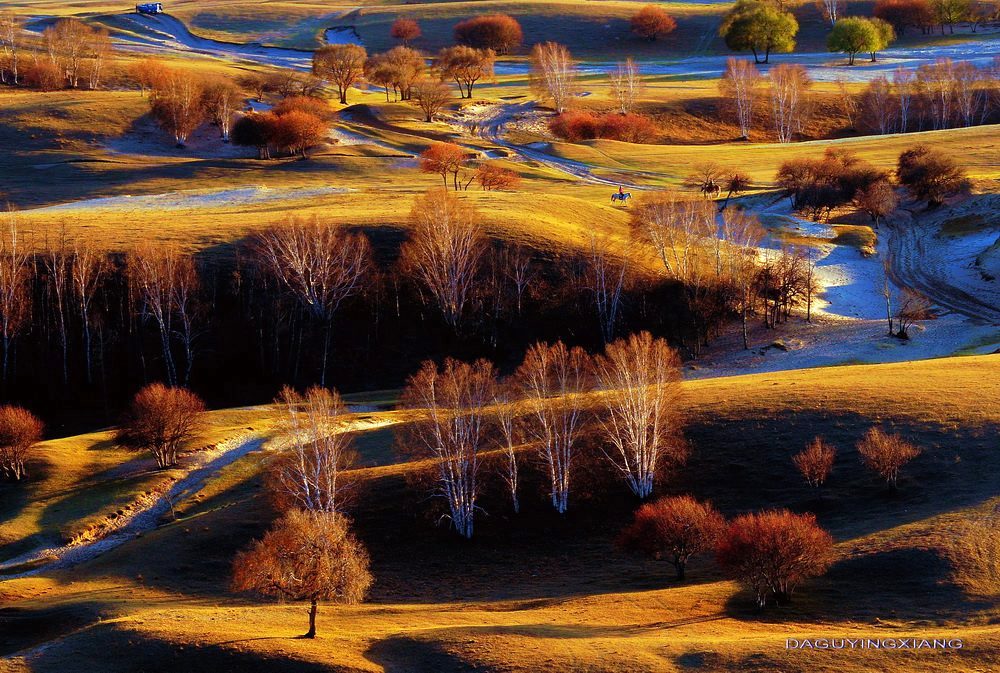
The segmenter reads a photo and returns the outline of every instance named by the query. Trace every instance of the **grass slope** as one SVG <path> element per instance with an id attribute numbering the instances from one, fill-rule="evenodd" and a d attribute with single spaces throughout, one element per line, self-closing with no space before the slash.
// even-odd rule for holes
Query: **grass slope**
<path id="1" fill-rule="evenodd" d="M 705 558 L 694 562 L 687 585 L 674 585 L 665 566 L 621 554 L 612 539 L 634 505 L 616 488 L 587 489 L 586 478 L 567 518 L 551 515 L 530 479 L 523 515 L 510 517 L 498 494 L 488 489 L 476 540 L 462 544 L 433 523 L 437 510 L 407 484 L 414 464 L 390 462 L 392 435 L 384 428 L 362 441 L 364 489 L 355 509 L 356 527 L 371 551 L 377 583 L 369 604 L 353 608 L 323 607 L 318 641 L 294 640 L 306 617 L 302 606 L 249 602 L 225 592 L 229 558 L 274 517 L 259 488 L 260 455 L 251 455 L 221 472 L 196 501 L 178 503 L 181 518 L 68 573 L 55 573 L 0 584 L 8 605 L 0 647 L 10 671 L 146 670 L 397 671 L 650 671 L 709 670 L 857 671 L 874 670 L 977 671 L 1000 666 L 1000 637 L 995 584 L 966 591 L 955 531 L 996 506 L 1000 462 L 995 439 L 1000 418 L 1000 356 L 987 356 L 874 366 L 857 366 L 685 382 L 693 460 L 666 488 L 713 499 L 727 514 L 771 505 L 813 510 L 836 537 L 841 558 L 826 577 L 808 584 L 791 607 L 757 616 L 748 609 L 748 599 Z M 873 423 L 901 432 L 927 450 L 905 473 L 899 494 L 892 495 L 860 468 L 852 443 Z M 785 637 L 959 637 L 966 643 L 960 652 L 785 652 Z M 788 457 L 818 433 L 841 450 L 834 474 L 821 500 L 801 485 Z"/>

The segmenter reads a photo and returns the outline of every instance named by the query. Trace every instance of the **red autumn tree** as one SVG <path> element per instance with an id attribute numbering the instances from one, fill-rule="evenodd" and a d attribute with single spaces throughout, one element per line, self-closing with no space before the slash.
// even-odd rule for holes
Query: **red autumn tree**
<path id="1" fill-rule="evenodd" d="M 491 49 L 498 54 L 507 54 L 521 45 L 523 41 L 523 31 L 517 20 L 507 14 L 495 14 L 473 17 L 457 24 L 454 29 L 455 41 L 460 44 L 480 49 Z"/>
<path id="2" fill-rule="evenodd" d="M 762 609 L 770 602 L 779 604 L 789 600 L 794 590 L 803 580 L 823 574 L 833 562 L 833 538 L 818 525 L 813 514 L 796 514 L 783 509 L 741 515 L 731 521 L 722 535 L 717 548 L 717 560 L 730 576 L 742 583 L 753 592 L 758 609 Z"/>
<path id="3" fill-rule="evenodd" d="M 632 32 L 642 38 L 652 41 L 675 30 L 677 25 L 675 20 L 661 7 L 654 5 L 646 5 L 633 16 L 630 22 Z"/>
<path id="4" fill-rule="evenodd" d="M 634 520 L 622 533 L 618 543 L 627 549 L 651 556 L 658 559 L 666 559 L 675 567 L 678 580 L 684 580 L 686 564 L 692 556 L 713 549 L 725 526 L 724 518 L 708 503 L 702 503 L 689 495 L 662 498 L 644 505 L 636 512 Z"/>
<path id="5" fill-rule="evenodd" d="M 437 142 L 420 154 L 420 168 L 422 172 L 439 174 L 442 178 L 446 189 L 448 185 L 448 175 L 452 177 L 453 188 L 457 191 L 462 187 L 458 177 L 468 158 L 468 151 L 453 143 Z"/>
<path id="6" fill-rule="evenodd" d="M 390 29 L 390 36 L 395 39 L 401 41 L 405 45 L 409 45 L 412 41 L 421 37 L 422 32 L 418 22 L 412 19 L 400 17 L 395 20 Z"/>
<path id="7" fill-rule="evenodd" d="M 373 580 L 369 570 L 369 556 L 362 543 L 357 540 L 341 515 L 325 512 L 291 510 L 262 537 L 234 559 L 232 587 L 237 591 L 246 591 L 296 601 L 310 601 L 309 628 L 304 638 L 314 638 L 316 634 L 316 619 L 319 601 L 324 600 L 353 605 L 363 600 Z"/>
<path id="8" fill-rule="evenodd" d="M 198 426 L 201 414 L 205 409 L 204 404 L 198 396 L 184 388 L 168 387 L 160 383 L 155 383 L 145 387 L 136 394 L 122 424 L 117 433 L 116 439 L 122 445 L 150 451 L 160 468 L 166 468 L 177 464 L 178 455 L 182 445 L 192 437 Z"/>
<path id="9" fill-rule="evenodd" d="M 29 411 L 21 407 L 7 405 L 0 407 L 0 476 L 13 481 L 19 481 L 27 477 L 25 462 L 32 448 L 42 439 L 43 423 Z"/>

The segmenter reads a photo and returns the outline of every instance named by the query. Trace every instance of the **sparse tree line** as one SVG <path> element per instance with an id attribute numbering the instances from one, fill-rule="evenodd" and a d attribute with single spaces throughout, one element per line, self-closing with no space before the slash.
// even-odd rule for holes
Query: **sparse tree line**
<path id="1" fill-rule="evenodd" d="M 931 34 L 936 27 L 940 28 L 941 35 L 945 34 L 946 26 L 952 34 L 956 24 L 966 23 L 972 32 L 977 32 L 978 28 L 1000 20 L 1000 5 L 994 0 L 877 0 L 873 12 L 875 16 L 891 24 L 899 35 L 903 35 L 907 29 L 919 29 L 923 35 Z"/>
<path id="2" fill-rule="evenodd" d="M 572 324 L 574 341 L 596 347 L 628 331 L 648 328 L 678 344 L 692 344 L 692 325 L 712 329 L 734 313 L 702 299 L 708 288 L 685 292 L 683 276 L 650 277 L 633 271 L 615 242 L 596 235 L 583 251 L 555 256 L 522 246 L 492 241 L 484 229 L 483 215 L 457 193 L 438 188 L 415 198 L 405 239 L 388 250 L 378 248 L 367 233 L 327 221 L 293 216 L 255 232 L 225 258 L 203 257 L 166 243 L 141 243 L 124 250 L 104 249 L 85 239 L 54 235 L 43 240 L 19 230 L 12 214 L 0 240 L 0 376 L 7 398 L 29 403 L 58 400 L 67 410 L 84 406 L 112 421 L 121 399 L 146 382 L 160 380 L 171 386 L 191 385 L 218 402 L 239 403 L 286 383 L 325 382 L 333 377 L 354 387 L 396 385 L 407 354 L 469 353 L 502 359 L 518 355 L 535 340 L 567 338 L 566 325 Z M 509 188 L 516 176 L 492 161 L 474 168 L 460 167 L 462 184 L 476 180 L 486 189 Z M 242 382 L 246 395 L 238 398 L 221 382 L 231 376 Z M 360 360 L 368 367 L 347 366 Z"/>
<path id="3" fill-rule="evenodd" d="M 995 120 L 1000 112 L 1000 57 L 995 57 L 992 65 L 980 67 L 968 62 L 954 62 L 950 59 L 940 59 L 933 64 L 923 65 L 914 70 L 899 68 L 889 77 L 882 75 L 873 79 L 858 98 L 859 120 L 867 129 L 884 134 L 987 124 Z"/>
<path id="4" fill-rule="evenodd" d="M 59 19 L 43 30 L 40 38 L 27 33 L 24 28 L 24 19 L 12 12 L 0 13 L 0 84 L 29 87 L 48 91 L 64 88 L 76 88 L 99 89 L 105 82 L 114 50 L 107 29 L 92 27 L 75 18 Z"/>
<path id="5" fill-rule="evenodd" d="M 976 125 L 990 123 L 1000 111 L 1000 60 L 987 67 L 978 67 L 970 63 L 943 60 L 912 70 L 900 67 L 890 77 L 876 76 L 859 96 L 844 89 L 840 93 L 842 109 L 848 110 L 847 120 L 852 129 L 860 126 L 881 133 L 891 133 Z M 810 92 L 813 84 L 804 66 L 783 64 L 773 67 L 765 78 L 749 61 L 729 59 L 719 86 L 725 102 L 723 107 L 732 123 L 739 128 L 741 137 L 748 138 L 753 130 L 770 127 L 780 142 L 789 142 L 802 133 L 809 120 L 813 105 Z"/>

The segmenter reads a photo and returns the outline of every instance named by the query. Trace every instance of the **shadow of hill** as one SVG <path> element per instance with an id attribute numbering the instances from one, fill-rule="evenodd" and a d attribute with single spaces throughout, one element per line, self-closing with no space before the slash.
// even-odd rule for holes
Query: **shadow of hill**
<path id="1" fill-rule="evenodd" d="M 378 641 L 365 652 L 366 657 L 382 667 L 385 673 L 408 673 L 416 671 L 433 671 L 437 673 L 465 673 L 488 670 L 447 651 L 440 643 L 427 641 L 407 636 L 397 636 Z"/>
<path id="2" fill-rule="evenodd" d="M 153 637 L 149 634 L 130 629 L 115 623 L 100 623 L 52 644 L 29 658 L 30 671 L 43 672 L 61 670 L 90 670 L 105 673 L 175 673 L 180 670 L 189 673 L 216 673 L 266 671 L 270 673 L 345 673 L 356 669 L 294 659 L 286 653 L 264 653 L 240 648 L 196 643 L 180 645 Z M 250 642 L 260 638 L 247 638 L 233 643 Z"/>
<path id="3" fill-rule="evenodd" d="M 992 421 L 961 426 L 873 410 L 874 417 L 838 409 L 808 410 L 765 410 L 742 412 L 738 417 L 694 412 L 685 433 L 694 447 L 689 462 L 673 481 L 689 492 L 712 501 L 726 514 L 766 508 L 814 509 L 820 523 L 839 539 L 857 537 L 981 503 L 997 493 L 996 483 L 981 476 L 1000 471 L 1000 454 L 995 447 L 1000 424 Z M 899 434 L 923 448 L 924 453 L 902 469 L 898 491 L 894 492 L 862 465 L 855 445 L 873 425 Z M 815 490 L 805 485 L 790 458 L 816 436 L 822 436 L 838 450 L 833 471 L 817 503 Z"/>

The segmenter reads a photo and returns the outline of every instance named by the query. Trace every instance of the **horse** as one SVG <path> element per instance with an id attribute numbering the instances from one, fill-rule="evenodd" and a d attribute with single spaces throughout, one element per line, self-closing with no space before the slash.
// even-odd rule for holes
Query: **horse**
<path id="1" fill-rule="evenodd" d="M 611 197 L 611 202 L 614 203 L 617 201 L 621 201 L 623 205 L 632 197 L 631 193 L 622 193 L 614 192 Z"/>

